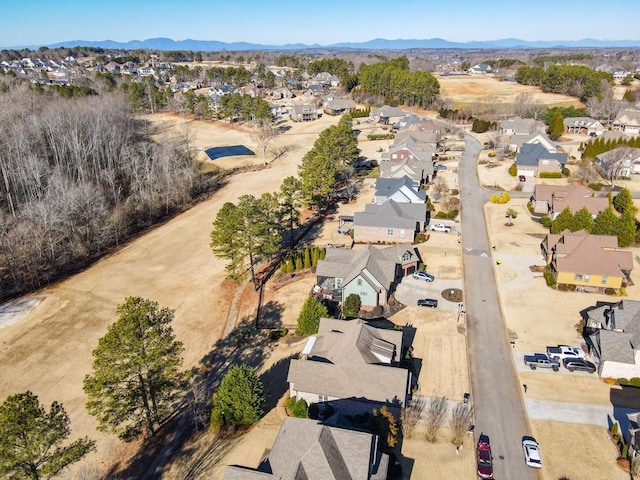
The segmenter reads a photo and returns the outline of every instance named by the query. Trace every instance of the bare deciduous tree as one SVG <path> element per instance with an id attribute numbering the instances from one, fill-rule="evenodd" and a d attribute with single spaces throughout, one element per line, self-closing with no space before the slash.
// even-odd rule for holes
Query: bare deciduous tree
<path id="1" fill-rule="evenodd" d="M 462 403 L 458 403 L 453 410 L 451 419 L 452 441 L 457 447 L 463 444 L 464 438 L 472 423 L 473 419 L 473 410 L 467 405 Z"/>
<path id="2" fill-rule="evenodd" d="M 571 177 L 577 181 L 585 185 L 591 183 L 596 182 L 602 179 L 602 178 L 595 165 L 591 159 L 583 158 L 580 162 L 577 169 L 572 172 Z"/>
<path id="3" fill-rule="evenodd" d="M 428 400 L 425 411 L 424 420 L 426 427 L 426 432 L 425 436 L 428 442 L 436 442 L 438 432 L 445 423 L 448 411 L 448 406 L 446 397 L 433 397 Z"/>
<path id="4" fill-rule="evenodd" d="M 442 197 L 443 193 L 449 190 L 448 185 L 446 181 L 443 177 L 436 177 L 432 184 L 432 188 L 434 193 L 434 200 L 437 201 Z"/>
<path id="5" fill-rule="evenodd" d="M 257 119 L 253 122 L 251 129 L 251 139 L 257 143 L 262 152 L 263 165 L 267 165 L 266 155 L 267 149 L 274 137 L 279 133 L 275 126 L 274 121 L 270 118 L 265 117 Z"/>
<path id="6" fill-rule="evenodd" d="M 401 426 L 404 438 L 410 438 L 412 433 L 419 422 L 422 416 L 426 406 L 426 402 L 425 398 L 414 394 L 409 405 L 402 409 L 401 418 Z"/>

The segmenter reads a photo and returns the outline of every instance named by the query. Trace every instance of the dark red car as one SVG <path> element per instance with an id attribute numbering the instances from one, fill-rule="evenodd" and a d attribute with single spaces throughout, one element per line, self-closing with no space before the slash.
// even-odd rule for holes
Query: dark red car
<path id="1" fill-rule="evenodd" d="M 493 472 L 492 457 L 489 437 L 481 432 L 477 445 L 477 474 L 479 479 L 493 479 Z"/>

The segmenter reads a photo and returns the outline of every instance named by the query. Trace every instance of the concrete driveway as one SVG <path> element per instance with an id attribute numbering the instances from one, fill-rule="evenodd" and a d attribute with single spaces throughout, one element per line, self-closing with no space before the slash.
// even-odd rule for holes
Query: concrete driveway
<path id="1" fill-rule="evenodd" d="M 551 368 L 537 368 L 533 370 L 528 366 L 524 364 L 524 356 L 535 353 L 545 353 L 543 352 L 527 352 L 513 351 L 514 360 L 514 364 L 518 372 L 523 372 L 548 373 L 556 375 L 581 376 L 592 376 L 597 377 L 597 373 L 589 374 L 588 372 L 580 371 L 569 372 L 561 363 L 560 369 L 558 372 L 554 372 Z"/>
<path id="2" fill-rule="evenodd" d="M 411 276 L 403 278 L 401 282 L 397 287 L 395 294 L 395 299 L 407 306 L 416 306 L 418 299 L 425 298 L 433 298 L 438 300 L 438 309 L 449 312 L 458 313 L 458 303 L 448 301 L 442 297 L 442 292 L 448 289 L 462 289 L 462 280 L 458 279 L 454 280 L 450 279 L 440 279 L 436 277 L 433 282 L 428 282 L 416 279 Z"/>

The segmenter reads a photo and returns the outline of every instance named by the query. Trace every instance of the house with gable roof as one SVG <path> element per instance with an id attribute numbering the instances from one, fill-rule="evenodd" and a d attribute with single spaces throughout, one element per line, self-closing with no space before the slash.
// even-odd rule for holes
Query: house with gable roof
<path id="1" fill-rule="evenodd" d="M 616 303 L 598 302 L 595 307 L 583 311 L 583 317 L 585 321 L 585 332 L 588 336 L 592 356 L 598 367 L 598 374 L 604 378 L 624 378 L 629 379 L 640 376 L 640 302 L 626 299 Z"/>
<path id="2" fill-rule="evenodd" d="M 501 121 L 498 130 L 501 135 L 506 135 L 510 137 L 508 143 L 510 150 L 517 151 L 522 144 L 533 139 L 538 133 L 543 133 L 546 128 L 543 122 L 534 119 L 522 118 L 517 116 Z M 552 147 L 551 141 L 549 140 L 550 147 Z"/>
<path id="3" fill-rule="evenodd" d="M 392 199 L 399 203 L 412 203 L 425 204 L 427 197 L 426 192 L 419 188 L 419 184 L 406 175 L 400 178 L 386 178 L 380 177 L 376 179 L 373 203 L 377 204 L 381 204 L 390 199 Z"/>
<path id="4" fill-rule="evenodd" d="M 640 174 L 640 149 L 629 147 L 625 145 L 620 146 L 596 156 L 596 164 L 607 178 L 629 177 L 635 174 Z"/>
<path id="5" fill-rule="evenodd" d="M 420 258 L 415 248 L 408 243 L 404 243 L 384 248 L 380 248 L 370 245 L 364 248 L 355 250 L 337 249 L 327 249 L 325 259 L 319 260 L 316 270 L 317 282 L 314 288 L 314 294 L 319 297 L 343 303 L 350 294 L 354 293 L 360 296 L 362 309 L 371 310 L 377 306 L 386 306 L 389 298 L 395 289 L 397 282 L 405 276 L 409 275 L 418 269 Z"/>
<path id="6" fill-rule="evenodd" d="M 631 272 L 633 268 L 633 254 L 629 251 L 618 248 L 618 240 L 616 236 L 602 235 L 593 235 L 583 230 L 572 232 L 566 230 L 559 234 L 548 234 L 541 243 L 541 252 L 558 284 L 573 285 L 578 290 L 593 292 L 604 292 L 606 288 L 617 291 L 628 285 Z"/>
<path id="7" fill-rule="evenodd" d="M 588 117 L 568 117 L 563 120 L 565 129 L 565 133 L 572 134 L 578 134 L 587 135 L 594 134 L 599 136 L 607 130 L 598 120 Z"/>
<path id="8" fill-rule="evenodd" d="M 532 194 L 531 201 L 533 205 L 534 213 L 550 216 L 553 221 L 567 207 L 574 213 L 583 208 L 587 208 L 594 218 L 609 206 L 609 200 L 605 197 L 598 197 L 594 196 L 594 191 L 583 186 L 571 184 L 563 186 L 554 185 L 536 184 Z"/>
<path id="9" fill-rule="evenodd" d="M 636 135 L 640 133 L 640 110 L 621 110 L 617 115 L 612 124 L 614 130 L 623 132 L 628 135 Z"/>
<path id="10" fill-rule="evenodd" d="M 303 104 L 299 105 L 293 105 L 291 113 L 291 119 L 296 122 L 317 120 L 318 116 L 318 112 L 315 106 L 310 104 Z"/>
<path id="11" fill-rule="evenodd" d="M 557 173 L 561 173 L 567 162 L 568 158 L 567 154 L 548 150 L 542 143 L 526 143 L 522 145 L 519 153 L 515 156 L 515 163 L 517 167 L 517 176 L 534 177 L 539 176 L 541 172 Z"/>
<path id="12" fill-rule="evenodd" d="M 225 466 L 223 480 L 354 480 L 386 480 L 389 462 L 389 456 L 378 449 L 378 437 L 370 433 L 346 429 L 320 423 L 313 420 L 286 416 L 270 451 L 257 468 L 234 465 Z"/>
<path id="13" fill-rule="evenodd" d="M 489 64 L 481 63 L 475 65 L 468 69 L 468 73 L 473 74 L 485 74 L 490 73 L 492 72 L 492 68 Z"/>
<path id="14" fill-rule="evenodd" d="M 366 204 L 364 212 L 355 212 L 354 217 L 353 228 L 354 235 L 353 239 L 357 243 L 398 243 L 413 242 L 417 233 L 424 230 L 426 223 L 426 205 L 418 203 L 399 203 L 392 198 L 381 204 Z"/>
<path id="15" fill-rule="evenodd" d="M 411 370 L 398 366 L 402 357 L 403 334 L 401 330 L 377 328 L 360 319 L 350 320 L 342 320 L 321 318 L 318 333 L 308 339 L 302 353 L 302 358 L 291 360 L 287 378 L 290 396 L 299 399 L 303 399 L 309 404 L 316 403 L 327 404 L 342 415 L 364 414 L 384 405 L 396 412 L 405 405 L 410 394 L 412 379 Z"/>
<path id="16" fill-rule="evenodd" d="M 394 125 L 408 115 L 401 108 L 384 105 L 383 107 L 377 108 L 372 109 L 370 113 L 370 119 L 375 122 L 385 125 Z"/>
<path id="17" fill-rule="evenodd" d="M 333 115 L 339 115 L 347 113 L 356 108 L 356 104 L 353 100 L 345 98 L 335 98 L 328 101 L 324 104 L 324 110 L 326 114 Z"/>

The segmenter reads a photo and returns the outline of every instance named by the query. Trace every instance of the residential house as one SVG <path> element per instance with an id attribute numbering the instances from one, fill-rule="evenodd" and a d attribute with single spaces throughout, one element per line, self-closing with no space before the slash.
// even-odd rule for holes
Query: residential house
<path id="1" fill-rule="evenodd" d="M 301 90 L 303 89 L 303 85 L 301 81 L 296 79 L 287 79 L 286 85 L 291 91 L 296 90 Z"/>
<path id="2" fill-rule="evenodd" d="M 229 85 L 223 84 L 215 86 L 209 88 L 208 90 L 209 96 L 213 96 L 216 95 L 220 97 L 224 96 L 225 95 L 235 93 L 236 91 L 235 87 Z"/>
<path id="3" fill-rule="evenodd" d="M 314 105 L 306 104 L 301 105 L 293 105 L 291 115 L 292 120 L 297 122 L 306 121 L 310 121 L 318 119 L 318 111 Z"/>
<path id="4" fill-rule="evenodd" d="M 541 142 L 539 135 L 543 133 L 546 127 L 543 122 L 532 119 L 526 119 L 516 116 L 500 122 L 498 130 L 500 135 L 506 135 L 510 137 L 507 143 L 511 151 L 518 151 L 523 143 L 530 143 L 536 141 Z M 554 148 L 550 140 L 548 140 L 549 148 Z"/>
<path id="5" fill-rule="evenodd" d="M 595 68 L 595 71 L 611 73 L 611 66 L 607 64 L 601 64 Z"/>
<path id="6" fill-rule="evenodd" d="M 141 68 L 140 69 L 139 67 L 138 72 L 140 76 L 151 76 L 155 75 L 156 71 L 152 66 L 146 66 Z"/>
<path id="7" fill-rule="evenodd" d="M 351 293 L 357 293 L 360 297 L 363 309 L 370 310 L 377 306 L 386 306 L 389 297 L 394 290 L 397 281 L 417 270 L 420 260 L 417 251 L 409 243 L 405 243 L 384 248 L 380 248 L 370 245 L 362 249 L 352 250 L 329 248 L 326 252 L 325 258 L 319 261 L 316 269 L 317 285 L 313 292 L 316 296 L 342 304 Z"/>
<path id="8" fill-rule="evenodd" d="M 485 63 L 481 63 L 475 65 L 468 69 L 468 73 L 473 74 L 484 74 L 491 73 L 492 69 L 490 65 Z"/>
<path id="9" fill-rule="evenodd" d="M 426 205 L 417 203 L 399 203 L 391 199 L 381 204 L 366 204 L 364 212 L 355 212 L 354 217 L 354 241 L 361 243 L 396 243 L 413 242 L 417 233 L 424 230 L 426 222 Z"/>
<path id="10" fill-rule="evenodd" d="M 591 353 L 594 361 L 598 366 L 598 374 L 604 378 L 624 378 L 629 379 L 640 376 L 640 302 L 632 300 L 622 300 L 617 303 L 599 303 L 593 308 L 588 309 L 584 314 L 585 322 L 585 331 L 590 341 Z"/>
<path id="11" fill-rule="evenodd" d="M 306 89 L 305 93 L 311 96 L 315 97 L 319 97 L 327 93 L 328 92 L 328 88 L 326 85 L 322 84 L 312 84 Z"/>
<path id="12" fill-rule="evenodd" d="M 405 129 L 427 123 L 421 118 L 414 114 L 410 114 L 397 121 L 395 127 L 399 130 Z M 438 127 L 433 128 L 439 133 Z M 435 126 L 435 125 L 432 121 L 428 121 L 431 123 Z"/>
<path id="13" fill-rule="evenodd" d="M 380 178 L 401 178 L 406 176 L 410 178 L 415 182 L 421 185 L 427 183 L 434 174 L 434 165 L 432 159 L 424 160 L 420 159 L 415 156 L 409 157 L 408 156 L 402 159 L 389 159 L 380 162 Z"/>
<path id="14" fill-rule="evenodd" d="M 636 135 L 640 133 L 640 111 L 636 110 L 621 110 L 617 115 L 613 122 L 613 128 L 614 130 L 623 132 L 628 135 Z"/>
<path id="15" fill-rule="evenodd" d="M 596 163 L 606 178 L 611 178 L 630 177 L 635 174 L 640 174 L 640 149 L 622 145 L 596 156 Z"/>
<path id="16" fill-rule="evenodd" d="M 331 100 L 324 103 L 324 112 L 331 115 L 339 115 L 347 113 L 356 108 L 356 104 L 352 99 L 337 98 Z"/>
<path id="17" fill-rule="evenodd" d="M 532 177 L 539 176 L 541 172 L 557 173 L 561 173 L 567 162 L 567 154 L 548 150 L 542 143 L 526 143 L 522 145 L 519 153 L 515 156 L 515 163 L 517 167 L 517 175 L 522 175 L 528 177 Z"/>
<path id="18" fill-rule="evenodd" d="M 332 75 L 328 72 L 320 72 L 314 77 L 310 79 L 310 84 L 315 84 L 324 85 L 328 86 L 331 85 L 331 79 Z"/>
<path id="19" fill-rule="evenodd" d="M 303 399 L 309 404 L 316 403 L 327 404 L 342 415 L 351 415 L 362 414 L 384 405 L 396 412 L 405 404 L 410 393 L 411 375 L 409 370 L 398 366 L 402 356 L 403 335 L 401 330 L 376 328 L 359 319 L 350 321 L 322 318 L 319 325 L 318 334 L 309 338 L 302 352 L 302 358 L 291 360 L 287 378 L 290 396 L 299 399 Z"/>
<path id="20" fill-rule="evenodd" d="M 574 285 L 578 290 L 592 292 L 604 292 L 606 288 L 618 291 L 623 287 L 627 286 L 633 266 L 633 256 L 630 251 L 619 249 L 617 236 L 592 235 L 584 230 L 573 232 L 566 230 L 560 234 L 548 234 L 541 244 L 541 251 L 553 274 L 558 284 Z"/>
<path id="21" fill-rule="evenodd" d="M 613 71 L 613 75 L 614 79 L 618 79 L 619 80 L 624 79 L 627 75 L 631 74 L 625 70 L 627 69 L 621 68 L 623 67 L 618 67 Z"/>
<path id="22" fill-rule="evenodd" d="M 380 123 L 384 125 L 394 125 L 406 116 L 407 116 L 406 112 L 399 108 L 386 105 L 379 108 L 375 108 L 371 110 L 370 114 L 370 118 L 372 121 Z"/>
<path id="23" fill-rule="evenodd" d="M 294 97 L 294 96 L 290 89 L 286 87 L 281 87 L 273 90 L 272 95 L 273 99 L 290 99 Z"/>
<path id="24" fill-rule="evenodd" d="M 225 467 L 223 480 L 343 480 L 386 480 L 389 462 L 389 457 L 378 449 L 378 437 L 370 433 L 345 429 L 327 425 L 308 419 L 286 416 L 272 447 L 257 468 L 230 465 Z"/>
<path id="25" fill-rule="evenodd" d="M 609 202 L 608 198 L 595 196 L 595 192 L 583 186 L 571 184 L 563 186 L 539 184 L 536 184 L 531 197 L 534 213 L 550 216 L 553 221 L 567 207 L 574 213 L 583 208 L 587 208 L 594 218 L 609 206 Z"/>
<path id="26" fill-rule="evenodd" d="M 263 90 L 257 86 L 252 84 L 248 84 L 238 89 L 238 93 L 242 94 L 243 95 L 248 95 L 253 98 L 259 97 L 263 97 L 262 91 L 263 93 Z"/>
<path id="27" fill-rule="evenodd" d="M 565 129 L 565 133 L 572 134 L 578 134 L 589 135 L 594 134 L 600 136 L 607 130 L 599 121 L 589 117 L 568 117 L 563 120 Z"/>
<path id="28" fill-rule="evenodd" d="M 380 177 L 376 179 L 374 199 L 372 203 L 381 204 L 391 199 L 399 203 L 425 203 L 427 196 L 425 191 L 419 188 L 420 184 L 407 176 L 399 178 L 386 178 Z"/>

